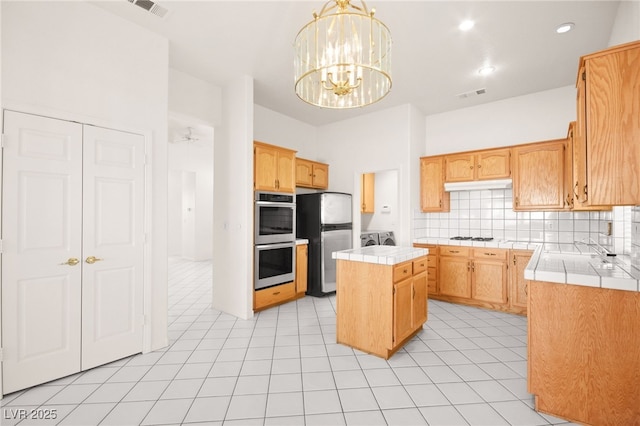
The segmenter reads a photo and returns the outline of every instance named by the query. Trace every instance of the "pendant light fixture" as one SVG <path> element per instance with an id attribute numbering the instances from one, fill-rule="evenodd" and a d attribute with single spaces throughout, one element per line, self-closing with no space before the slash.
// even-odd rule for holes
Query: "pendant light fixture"
<path id="1" fill-rule="evenodd" d="M 313 13 L 314 19 L 301 29 L 295 38 L 295 92 L 299 98 L 310 104 L 326 108 L 342 109 L 360 107 L 377 102 L 389 93 L 392 84 L 390 71 L 392 39 L 389 30 L 382 22 L 374 17 L 375 10 L 369 11 L 363 0 L 358 7 L 351 4 L 350 0 L 329 0 L 323 7 L 320 13 Z"/>

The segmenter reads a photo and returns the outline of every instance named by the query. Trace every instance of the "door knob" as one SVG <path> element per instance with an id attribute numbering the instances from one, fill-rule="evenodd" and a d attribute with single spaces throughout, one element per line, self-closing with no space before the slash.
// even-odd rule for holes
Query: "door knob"
<path id="1" fill-rule="evenodd" d="M 94 256 L 90 256 L 86 258 L 85 262 L 89 264 L 93 264 L 98 261 L 102 261 L 104 259 L 98 258 L 97 258 Z"/>
<path id="2" fill-rule="evenodd" d="M 81 262 L 80 261 L 80 260 L 76 258 L 69 258 L 66 262 L 59 264 L 61 265 L 65 265 L 74 266 Z"/>

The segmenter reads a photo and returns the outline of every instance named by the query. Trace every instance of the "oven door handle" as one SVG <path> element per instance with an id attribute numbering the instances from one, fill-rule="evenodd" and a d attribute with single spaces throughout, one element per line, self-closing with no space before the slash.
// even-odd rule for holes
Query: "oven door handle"
<path id="1" fill-rule="evenodd" d="M 268 244 L 263 244 L 257 245 L 254 247 L 258 250 L 265 249 L 273 249 L 291 247 L 295 247 L 296 243 L 297 242 L 293 241 L 291 242 L 278 243 Z"/>
<path id="2" fill-rule="evenodd" d="M 255 204 L 259 206 L 274 206 L 285 207 L 289 207 L 293 208 L 297 205 L 294 203 L 284 202 L 264 201 L 255 201 Z"/>

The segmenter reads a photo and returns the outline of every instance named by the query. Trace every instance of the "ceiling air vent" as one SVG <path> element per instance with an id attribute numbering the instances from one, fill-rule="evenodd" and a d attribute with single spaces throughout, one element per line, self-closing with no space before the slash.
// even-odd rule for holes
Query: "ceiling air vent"
<path id="1" fill-rule="evenodd" d="M 486 93 L 486 89 L 484 88 L 480 88 L 482 89 L 478 89 L 456 95 L 457 98 L 463 99 L 475 96 L 484 94 Z"/>
<path id="2" fill-rule="evenodd" d="M 151 13 L 161 18 L 164 18 L 168 12 L 168 9 L 150 0 L 128 0 L 130 3 L 134 4 Z"/>

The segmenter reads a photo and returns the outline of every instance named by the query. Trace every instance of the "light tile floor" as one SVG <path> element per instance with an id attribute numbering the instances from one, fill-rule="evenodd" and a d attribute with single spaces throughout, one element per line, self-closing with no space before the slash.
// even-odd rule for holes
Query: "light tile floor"
<path id="1" fill-rule="evenodd" d="M 190 262 L 172 259 L 169 264 L 169 348 L 135 356 L 7 396 L 2 401 L 1 425 L 176 425 L 180 424 L 243 425 L 537 425 L 562 424 L 562 420 L 534 412 L 532 396 L 526 392 L 526 318 L 513 315 L 429 300 L 429 318 L 423 330 L 388 361 L 335 343 L 335 297 L 318 298 L 308 297 L 264 311 L 245 321 L 211 309 L 211 262 Z M 56 419 L 19 419 L 20 410 L 32 411 L 41 415 L 55 413 Z"/>

